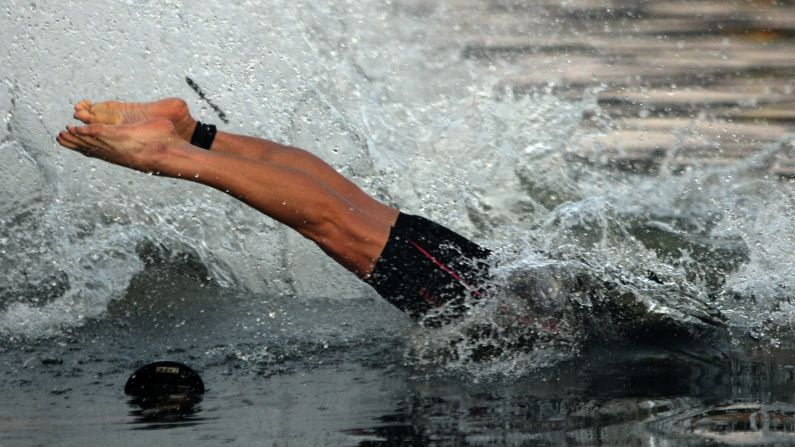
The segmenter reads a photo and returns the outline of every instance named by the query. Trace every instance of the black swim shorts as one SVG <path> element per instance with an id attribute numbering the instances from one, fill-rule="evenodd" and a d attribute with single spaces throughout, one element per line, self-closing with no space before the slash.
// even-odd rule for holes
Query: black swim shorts
<path id="1" fill-rule="evenodd" d="M 462 311 L 467 297 L 478 298 L 484 294 L 489 275 L 487 259 L 491 252 L 449 229 L 422 217 L 400 213 L 380 257 L 367 281 L 381 296 L 416 319 L 425 315 L 429 310 L 445 305 L 445 312 Z"/>

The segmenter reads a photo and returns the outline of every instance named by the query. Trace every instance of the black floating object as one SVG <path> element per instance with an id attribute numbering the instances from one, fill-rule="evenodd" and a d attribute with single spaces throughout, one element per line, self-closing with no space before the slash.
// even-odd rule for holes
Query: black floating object
<path id="1" fill-rule="evenodd" d="M 128 380 L 124 390 L 125 394 L 138 398 L 161 398 L 176 395 L 186 395 L 193 396 L 203 394 L 205 390 L 203 382 L 197 373 L 189 367 L 181 363 L 170 361 L 159 361 L 144 366 L 135 371 Z"/>

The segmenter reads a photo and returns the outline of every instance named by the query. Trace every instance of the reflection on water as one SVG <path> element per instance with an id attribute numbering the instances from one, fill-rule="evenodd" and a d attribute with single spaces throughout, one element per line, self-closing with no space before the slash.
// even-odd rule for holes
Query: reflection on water
<path id="1" fill-rule="evenodd" d="M 239 445 L 425 446 L 430 445 L 651 446 L 704 445 L 715 440 L 725 443 L 754 439 L 740 445 L 795 445 L 781 433 L 791 430 L 795 398 L 795 352 L 780 350 L 772 353 L 726 350 L 723 357 L 699 355 L 701 347 L 623 345 L 592 347 L 574 360 L 518 378 L 476 382 L 401 363 L 399 342 L 388 346 L 382 342 L 316 352 L 308 357 L 283 359 L 225 354 L 209 356 L 197 365 L 209 389 L 201 400 L 169 399 L 138 402 L 126 400 L 120 390 L 138 358 L 162 358 L 166 353 L 187 360 L 193 352 L 209 352 L 217 345 L 206 340 L 184 353 L 165 344 L 127 352 L 112 323 L 87 340 L 60 348 L 8 349 L 0 355 L 3 364 L 17 365 L 29 358 L 62 358 L 62 363 L 31 361 L 27 370 L 1 374 L 5 405 L 0 410 L 0 445 L 56 445 L 66 439 L 66 445 L 95 445 L 100 444 L 151 445 L 169 438 L 182 445 L 207 439 Z M 245 332 L 229 333 L 231 339 L 240 338 Z M 235 351 L 253 348 L 236 344 Z"/>
<path id="2" fill-rule="evenodd" d="M 455 381 L 411 380 L 409 393 L 395 403 L 391 411 L 375 418 L 371 425 L 343 430 L 362 446 L 393 445 L 602 445 L 700 445 L 710 440 L 737 445 L 755 445 L 760 444 L 795 445 L 795 438 L 781 437 L 782 432 L 791 432 L 795 423 L 795 383 L 792 364 L 786 356 L 770 355 L 755 359 L 735 354 L 724 363 L 705 362 L 680 353 L 653 350 L 645 352 L 592 352 L 560 369 L 532 376 L 513 383 L 487 383 L 464 386 Z"/>
<path id="3" fill-rule="evenodd" d="M 201 423 L 206 419 L 198 415 L 201 411 L 201 396 L 193 395 L 170 395 L 157 398 L 138 398 L 129 400 L 128 404 L 135 409 L 129 412 L 135 418 L 131 423 L 136 425 L 132 430 L 151 430 L 175 428 L 193 426 Z"/>
<path id="4" fill-rule="evenodd" d="M 789 404 L 776 404 L 736 403 L 707 409 L 702 412 L 681 419 L 682 428 L 698 436 L 731 445 L 756 445 L 760 443 L 795 443 L 795 405 Z"/>

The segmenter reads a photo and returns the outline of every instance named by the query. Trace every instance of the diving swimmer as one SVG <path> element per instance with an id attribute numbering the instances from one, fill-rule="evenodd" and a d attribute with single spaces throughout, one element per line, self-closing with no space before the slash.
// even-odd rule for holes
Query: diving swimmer
<path id="1" fill-rule="evenodd" d="M 460 312 L 468 298 L 479 299 L 487 289 L 489 251 L 447 228 L 423 217 L 403 213 L 374 199 L 318 157 L 304 150 L 257 138 L 227 133 L 193 118 L 185 101 L 176 97 L 147 103 L 109 102 L 94 103 L 84 100 L 75 105 L 74 117 L 86 125 L 69 126 L 56 137 L 59 144 L 84 155 L 143 172 L 198 182 L 233 196 L 268 216 L 288 226 L 315 243 L 334 260 L 369 284 L 385 299 L 418 320 L 437 307 Z"/>

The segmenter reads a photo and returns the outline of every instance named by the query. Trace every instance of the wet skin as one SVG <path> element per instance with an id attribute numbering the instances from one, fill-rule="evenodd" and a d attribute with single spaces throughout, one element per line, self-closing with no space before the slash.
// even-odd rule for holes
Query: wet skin
<path id="1" fill-rule="evenodd" d="M 364 279 L 370 274 L 387 240 L 398 211 L 374 200 L 320 159 L 305 151 L 264 140 L 219 132 L 210 152 L 193 146 L 189 142 L 196 121 L 192 118 L 184 101 L 174 98 L 148 103 L 107 102 L 95 104 L 83 100 L 75 106 L 75 118 L 85 122 L 86 126 L 69 126 L 56 137 L 59 144 L 82 154 L 136 170 L 200 182 L 234 196 L 269 216 L 289 226 L 314 242 L 326 253 L 346 268 Z"/>

